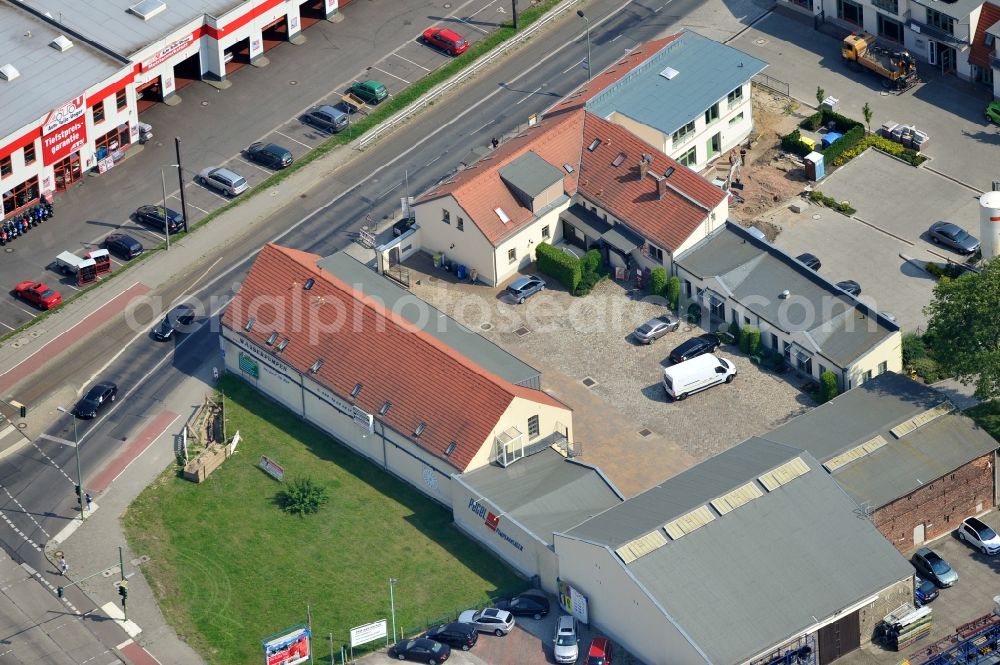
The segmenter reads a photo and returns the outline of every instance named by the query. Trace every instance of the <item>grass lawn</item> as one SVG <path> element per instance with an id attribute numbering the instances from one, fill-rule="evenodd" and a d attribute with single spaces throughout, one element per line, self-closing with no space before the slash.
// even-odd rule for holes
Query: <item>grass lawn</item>
<path id="1" fill-rule="evenodd" d="M 994 400 L 983 402 L 965 411 L 965 413 L 984 429 L 995 439 L 1000 440 L 1000 401 Z"/>
<path id="2" fill-rule="evenodd" d="M 242 434 L 237 453 L 200 486 L 177 477 L 175 468 L 168 469 L 135 500 L 123 518 L 131 552 L 152 557 L 142 568 L 164 615 L 180 635 L 213 664 L 247 665 L 261 661 L 260 639 L 306 620 L 306 605 L 310 605 L 318 662 L 326 662 L 327 636 L 332 632 L 336 646 L 349 641 L 349 628 L 390 616 L 388 577 L 395 577 L 396 625 L 410 632 L 473 606 L 485 604 L 489 595 L 523 589 L 527 584 L 491 554 L 468 539 L 453 526 L 451 513 L 259 394 L 240 380 L 225 376 L 227 431 Z M 330 500 L 318 513 L 303 518 L 284 514 L 273 501 L 282 486 L 255 466 L 262 453 L 284 466 L 286 479 L 308 477 L 327 486 Z"/>

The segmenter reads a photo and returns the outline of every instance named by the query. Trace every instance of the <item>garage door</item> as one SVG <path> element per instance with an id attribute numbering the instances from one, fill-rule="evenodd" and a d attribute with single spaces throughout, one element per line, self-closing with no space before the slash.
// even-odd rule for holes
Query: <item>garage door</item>
<path id="1" fill-rule="evenodd" d="M 860 609 L 829 625 L 822 628 L 818 631 L 819 652 L 819 665 L 825 665 L 850 652 L 860 647 Z"/>

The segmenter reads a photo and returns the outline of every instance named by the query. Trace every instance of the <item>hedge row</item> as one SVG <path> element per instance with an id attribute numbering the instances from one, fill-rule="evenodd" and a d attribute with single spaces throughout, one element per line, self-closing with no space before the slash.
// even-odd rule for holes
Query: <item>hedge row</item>
<path id="1" fill-rule="evenodd" d="M 811 201 L 825 205 L 825 206 L 836 210 L 846 215 L 852 215 L 857 211 L 847 202 L 837 202 L 834 198 L 824 195 L 820 190 L 815 190 L 809 193 L 809 197 Z"/>
<path id="2" fill-rule="evenodd" d="M 542 242 L 536 249 L 536 258 L 538 270 L 543 273 L 552 277 L 558 281 L 571 293 L 576 293 L 582 278 L 582 272 L 581 261 L 577 258 L 554 247 L 547 243 Z"/>
<path id="3" fill-rule="evenodd" d="M 822 127 L 828 125 L 832 120 L 835 124 L 835 131 L 846 134 L 847 132 L 856 127 L 863 127 L 862 123 L 827 109 L 821 109 L 821 110 L 803 120 L 799 126 L 804 129 L 815 131 Z"/>
<path id="4" fill-rule="evenodd" d="M 849 130 L 839 139 L 833 143 L 823 151 L 824 158 L 824 162 L 832 166 L 836 166 L 844 163 L 836 161 L 845 153 L 853 148 L 865 138 L 865 130 L 863 126 L 859 125 Z"/>
<path id="5" fill-rule="evenodd" d="M 801 135 L 800 130 L 796 129 L 788 134 L 781 137 L 781 143 L 782 149 L 788 152 L 804 157 L 810 153 L 812 149 L 801 141 Z"/>
<path id="6" fill-rule="evenodd" d="M 845 151 L 833 162 L 832 166 L 839 166 L 856 157 L 871 147 L 903 160 L 914 166 L 918 166 L 928 159 L 917 152 L 898 143 L 874 134 L 867 136 L 860 142 L 849 150 Z"/>

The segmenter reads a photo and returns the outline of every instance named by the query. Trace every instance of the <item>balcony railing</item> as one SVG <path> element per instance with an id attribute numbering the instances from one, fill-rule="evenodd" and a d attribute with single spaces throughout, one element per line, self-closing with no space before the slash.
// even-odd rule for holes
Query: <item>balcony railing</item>
<path id="1" fill-rule="evenodd" d="M 907 10 L 904 16 L 905 24 L 911 29 L 934 40 L 957 48 L 961 48 L 969 45 L 968 42 L 939 28 L 920 21 L 913 18 L 911 10 Z"/>

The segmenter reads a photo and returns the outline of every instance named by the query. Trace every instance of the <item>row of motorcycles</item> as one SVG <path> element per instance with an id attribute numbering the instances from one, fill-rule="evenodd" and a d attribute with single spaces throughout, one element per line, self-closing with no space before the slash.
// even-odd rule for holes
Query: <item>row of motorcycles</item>
<path id="1" fill-rule="evenodd" d="M 54 216 L 53 206 L 49 200 L 44 199 L 38 204 L 20 214 L 10 219 L 0 222 L 0 245 L 5 245 L 20 236 Z"/>

